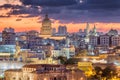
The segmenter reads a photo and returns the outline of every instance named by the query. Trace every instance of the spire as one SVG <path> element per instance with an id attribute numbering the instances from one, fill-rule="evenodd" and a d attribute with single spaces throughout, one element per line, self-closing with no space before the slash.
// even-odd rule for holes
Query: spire
<path id="1" fill-rule="evenodd" d="M 94 30 L 96 30 L 96 27 L 94 23 Z"/>
<path id="2" fill-rule="evenodd" d="M 87 29 L 88 31 L 89 27 L 89 23 L 87 22 L 86 30 Z"/>
<path id="3" fill-rule="evenodd" d="M 97 32 L 96 25 L 94 23 L 93 34 L 95 36 L 97 36 Z"/>
<path id="4" fill-rule="evenodd" d="M 86 30 L 86 35 L 90 34 L 89 33 L 89 23 L 87 21 Z"/>

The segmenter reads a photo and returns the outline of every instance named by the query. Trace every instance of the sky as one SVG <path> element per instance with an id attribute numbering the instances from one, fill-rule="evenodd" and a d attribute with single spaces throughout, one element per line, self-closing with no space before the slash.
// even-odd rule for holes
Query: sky
<path id="1" fill-rule="evenodd" d="M 15 28 L 15 31 L 18 32 L 24 31 L 35 30 L 40 31 L 41 23 L 42 19 L 44 18 L 45 14 L 48 14 L 52 22 L 52 27 L 54 28 L 58 28 L 59 25 L 63 25 L 62 26 L 66 25 L 68 29 L 69 32 L 76 32 L 80 30 L 78 29 L 84 29 L 86 26 L 87 21 L 90 25 L 90 29 L 92 29 L 94 26 L 95 25 L 98 31 L 107 32 L 112 28 L 113 29 L 117 29 L 119 32 L 120 28 L 120 0 L 0 0 L 0 31 L 1 31 L 6 27 L 11 27 Z"/>

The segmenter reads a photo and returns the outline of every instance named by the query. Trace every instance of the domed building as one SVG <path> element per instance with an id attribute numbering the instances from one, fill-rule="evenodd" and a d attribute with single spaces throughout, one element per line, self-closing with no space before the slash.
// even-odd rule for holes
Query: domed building
<path id="1" fill-rule="evenodd" d="M 53 31 L 52 24 L 52 23 L 48 16 L 49 15 L 45 15 L 45 17 L 42 22 L 42 27 L 41 28 L 39 37 L 46 39 L 49 38 L 50 39 L 61 40 L 67 38 L 64 36 L 58 36 L 52 35 L 52 29 Z"/>
<path id="2" fill-rule="evenodd" d="M 43 21 L 42 21 L 41 34 L 42 35 L 51 35 L 52 33 L 51 21 L 48 17 L 48 15 L 45 15 L 45 17 Z"/>

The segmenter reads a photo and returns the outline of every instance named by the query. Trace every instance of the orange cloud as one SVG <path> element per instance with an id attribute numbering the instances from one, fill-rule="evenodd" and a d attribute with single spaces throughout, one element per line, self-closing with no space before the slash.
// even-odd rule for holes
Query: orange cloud
<path id="1" fill-rule="evenodd" d="M 16 16 L 12 16 L 10 17 L 0 18 L 0 31 L 1 31 L 6 27 L 11 27 L 15 28 L 15 31 L 18 32 L 24 31 L 35 30 L 40 31 L 42 17 L 41 16 L 38 21 L 38 18 L 39 17 L 24 18 L 20 18 Z M 57 29 L 59 25 L 66 25 L 68 29 L 69 32 L 76 32 L 80 30 L 78 29 L 85 29 L 86 27 L 86 23 L 71 23 L 73 22 L 69 23 L 61 23 L 59 22 L 61 21 L 52 19 L 52 27 Z M 95 24 L 98 30 L 101 31 L 107 31 L 112 28 L 115 29 L 119 30 L 120 28 L 120 23 L 101 23 L 98 22 L 94 23 L 90 23 L 90 28 L 91 30 L 94 26 L 94 24 Z M 21 15 L 24 16 L 28 16 L 26 15 Z M 18 20 L 19 19 L 21 20 Z M 39 22 L 41 23 L 38 23 Z"/>

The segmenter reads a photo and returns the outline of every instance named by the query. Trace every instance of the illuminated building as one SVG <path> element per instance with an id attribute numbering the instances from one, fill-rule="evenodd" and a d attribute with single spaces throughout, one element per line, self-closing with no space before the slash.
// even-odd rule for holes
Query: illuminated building
<path id="1" fill-rule="evenodd" d="M 67 27 L 65 26 L 59 26 L 58 29 L 58 34 L 61 35 L 66 35 L 67 33 Z"/>
<path id="2" fill-rule="evenodd" d="M 48 39 L 61 40 L 67 38 L 64 36 L 60 36 L 52 35 L 52 23 L 50 19 L 49 20 L 48 16 L 47 14 L 42 22 L 42 25 L 39 37 L 41 37 L 45 39 L 50 38 Z"/>
<path id="3" fill-rule="evenodd" d="M 91 31 L 90 35 L 94 36 L 98 36 L 96 26 L 94 25 L 93 31 Z"/>
<path id="4" fill-rule="evenodd" d="M 11 55 L 14 55 L 15 51 L 15 45 L 0 45 L 0 58 L 1 60 L 8 59 L 9 59 Z"/>
<path id="5" fill-rule="evenodd" d="M 52 35 L 55 35 L 56 33 L 56 28 L 52 28 Z"/>
<path id="6" fill-rule="evenodd" d="M 39 53 L 39 51 L 42 52 L 43 51 L 47 54 L 51 54 L 51 50 L 55 49 L 54 48 L 54 46 L 52 46 L 52 45 L 48 43 L 49 44 L 44 45 L 40 45 L 36 44 L 32 49 L 32 50 L 37 51 L 37 49 Z"/>
<path id="7" fill-rule="evenodd" d="M 37 31 L 33 30 L 29 31 L 26 33 L 27 42 L 28 46 L 29 49 L 33 49 L 31 48 L 37 44 L 36 41 L 36 37 L 40 36 L 39 35 L 39 33 Z"/>
<path id="8" fill-rule="evenodd" d="M 96 46 L 98 45 L 98 37 L 96 36 L 91 36 L 89 37 L 90 41 L 89 43 L 91 44 L 89 45 Z"/>
<path id="9" fill-rule="evenodd" d="M 0 77 L 4 77 L 4 71 L 10 69 L 20 69 L 21 68 L 26 64 L 22 62 L 12 61 L 0 61 L 0 65 L 1 63 L 0 68 Z"/>
<path id="10" fill-rule="evenodd" d="M 112 36 L 111 39 L 111 46 L 120 46 L 120 36 L 118 35 L 114 35 L 116 36 Z"/>
<path id="11" fill-rule="evenodd" d="M 100 38 L 100 45 L 105 47 L 109 47 L 110 43 L 110 36 L 108 35 L 101 35 Z"/>
<path id="12" fill-rule="evenodd" d="M 52 35 L 52 32 L 51 21 L 48 17 L 48 15 L 45 15 L 45 17 L 43 21 L 42 21 L 41 34 L 42 35 Z"/>
<path id="13" fill-rule="evenodd" d="M 90 76 L 93 75 L 93 69 L 92 62 L 78 62 L 78 68 L 83 71 L 84 71 L 86 76 Z"/>
<path id="14" fill-rule="evenodd" d="M 29 64 L 24 66 L 23 65 L 22 69 L 14 69 L 6 70 L 5 73 L 5 80 L 76 80 L 80 79 L 85 80 L 85 76 L 82 71 L 78 70 L 71 70 L 73 71 L 69 70 L 66 70 L 65 66 L 64 65 L 60 65 L 56 64 L 58 65 L 48 64 Z"/>
<path id="15" fill-rule="evenodd" d="M 69 47 L 64 47 L 60 49 L 56 50 L 51 50 L 52 55 L 53 57 L 64 56 L 68 58 L 68 59 L 74 56 L 75 54 L 75 49 L 74 45 L 70 45 Z"/>
<path id="16" fill-rule="evenodd" d="M 3 45 L 14 45 L 15 43 L 15 38 L 16 36 L 13 28 L 9 27 L 11 28 L 5 28 L 2 32 L 2 41 Z"/>
<path id="17" fill-rule="evenodd" d="M 89 23 L 87 23 L 85 31 L 86 35 L 85 39 L 85 43 L 89 43 L 89 34 L 90 36 L 89 31 Z"/>
<path id="18" fill-rule="evenodd" d="M 114 29 L 111 29 L 107 34 L 111 36 L 112 35 L 118 35 L 118 31 Z"/>

